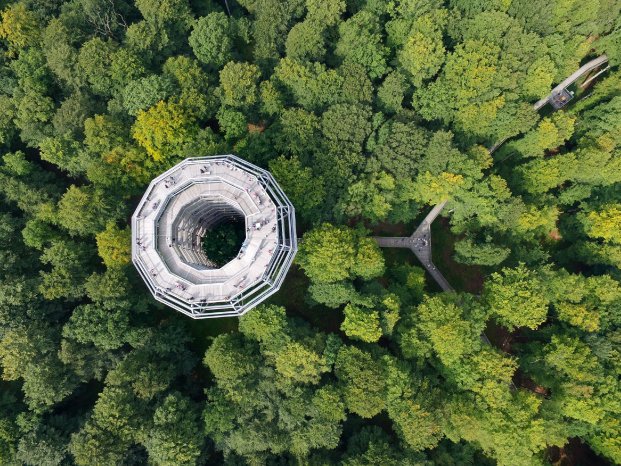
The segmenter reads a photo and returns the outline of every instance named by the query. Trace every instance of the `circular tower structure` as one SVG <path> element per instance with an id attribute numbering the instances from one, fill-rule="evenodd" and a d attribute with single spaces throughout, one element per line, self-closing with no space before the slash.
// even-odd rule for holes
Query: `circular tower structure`
<path id="1" fill-rule="evenodd" d="M 278 290 L 297 251 L 297 243 L 294 207 L 280 188 L 270 173 L 233 155 L 186 159 L 151 182 L 132 217 L 132 260 L 155 299 L 193 318 L 204 318 L 242 315 Z M 227 263 L 219 264 L 205 252 L 218 245 L 204 243 L 212 238 L 209 234 L 224 223 L 235 223 L 245 230 L 237 254 Z"/>

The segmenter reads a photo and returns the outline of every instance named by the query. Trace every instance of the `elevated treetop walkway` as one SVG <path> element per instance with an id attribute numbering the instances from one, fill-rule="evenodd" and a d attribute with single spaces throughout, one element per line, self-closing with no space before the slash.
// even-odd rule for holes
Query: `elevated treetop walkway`
<path id="1" fill-rule="evenodd" d="M 451 292 L 455 291 L 442 274 L 433 263 L 432 258 L 430 226 L 445 206 L 448 200 L 444 200 L 435 206 L 425 218 L 410 237 L 373 237 L 380 247 L 407 248 L 411 250 L 443 291 Z M 557 110 L 565 106 L 573 96 L 566 89 L 582 76 L 601 66 L 609 60 L 605 54 L 590 61 L 582 66 L 559 84 L 545 97 L 536 102 L 532 107 L 537 111 L 549 102 L 553 105 L 554 109 Z M 508 138 L 504 138 L 489 149 L 490 154 L 500 147 Z M 483 332 L 480 337 L 486 344 L 491 345 L 487 336 Z M 589 82 L 606 70 L 602 70 L 586 81 Z M 510 386 L 512 390 L 516 390 L 515 384 L 511 381 Z"/>
<path id="2" fill-rule="evenodd" d="M 538 110 L 548 103 L 551 103 L 555 109 L 559 109 L 566 105 L 573 96 L 567 92 L 567 88 L 581 77 L 604 64 L 608 62 L 608 57 L 604 54 L 586 63 L 560 83 L 555 87 L 552 90 L 548 95 L 536 102 L 533 106 L 534 110 Z"/>
<path id="3" fill-rule="evenodd" d="M 553 106 L 555 110 L 562 108 L 569 103 L 573 96 L 567 88 L 581 77 L 608 62 L 608 56 L 604 54 L 586 63 L 559 84 L 553 88 L 549 94 L 538 101 L 533 105 L 533 109 L 537 111 L 550 102 Z M 490 154 L 494 153 L 510 137 L 506 137 L 495 143 L 489 150 Z M 597 77 L 608 68 L 601 70 L 587 80 L 583 85 L 587 84 Z"/>
<path id="4" fill-rule="evenodd" d="M 421 263 L 432 277 L 444 291 L 454 291 L 451 286 L 442 274 L 433 263 L 432 259 L 431 240 L 431 232 L 430 228 L 432 223 L 446 205 L 447 201 L 445 200 L 434 207 L 425 218 L 411 236 L 407 237 L 374 237 L 375 241 L 382 247 L 403 248 L 408 248 L 414 253 Z"/>

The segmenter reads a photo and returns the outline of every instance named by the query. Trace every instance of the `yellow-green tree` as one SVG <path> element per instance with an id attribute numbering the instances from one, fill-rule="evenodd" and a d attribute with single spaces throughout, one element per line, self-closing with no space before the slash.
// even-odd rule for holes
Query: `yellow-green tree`
<path id="1" fill-rule="evenodd" d="M 436 176 L 428 172 L 426 172 L 419 175 L 416 180 L 415 185 L 416 199 L 425 204 L 433 204 L 441 202 L 449 198 L 459 187 L 464 181 L 464 176 L 447 172 L 443 172 Z"/>
<path id="2" fill-rule="evenodd" d="M 366 309 L 362 307 L 350 304 L 345 305 L 344 312 L 345 318 L 340 328 L 350 338 L 370 343 L 377 342 L 382 335 L 382 330 L 380 327 L 380 319 L 379 312 L 375 310 Z"/>
<path id="3" fill-rule="evenodd" d="M 128 228 L 120 229 L 114 222 L 109 222 L 104 230 L 96 235 L 97 246 L 99 255 L 107 267 L 121 267 L 130 263 L 131 257 L 131 232 Z"/>
<path id="4" fill-rule="evenodd" d="M 501 324 L 512 330 L 518 327 L 526 327 L 534 329 L 546 320 L 548 309 L 550 303 L 543 286 L 542 278 L 535 272 L 521 264 L 515 268 L 504 268 L 501 273 L 494 273 L 485 284 L 483 296 L 485 302 L 494 318 Z"/>
<path id="5" fill-rule="evenodd" d="M 446 10 L 435 10 L 435 14 L 430 14 L 422 16 L 415 21 L 412 28 L 412 31 L 404 44 L 398 55 L 399 63 L 403 69 L 409 73 L 412 83 L 416 86 L 420 86 L 424 80 L 430 78 L 438 72 L 445 59 L 445 50 L 442 38 L 442 30 L 446 23 L 447 15 Z"/>
<path id="6" fill-rule="evenodd" d="M 9 46 L 9 52 L 12 56 L 19 50 L 37 43 L 40 38 L 41 27 L 34 13 L 28 10 L 23 3 L 12 3 L 1 13 L 0 32 L 0 37 L 8 42 Z"/>
<path id="7" fill-rule="evenodd" d="M 305 234 L 296 260 L 311 280 L 315 282 L 337 282 L 347 279 L 358 277 L 365 279 L 370 279 L 382 274 L 384 270 L 384 261 L 378 246 L 372 239 L 361 237 L 359 232 L 346 227 L 338 227 L 325 223 L 319 227 L 312 230 Z"/>
<path id="8" fill-rule="evenodd" d="M 510 147 L 515 149 L 524 157 L 543 157 L 547 150 L 554 149 L 562 145 L 565 141 L 569 139 L 573 133 L 576 118 L 564 112 L 558 112 L 550 116 L 545 118 L 539 122 L 537 126 L 530 131 L 521 139 L 511 144 Z"/>
<path id="9" fill-rule="evenodd" d="M 198 127 L 194 119 L 178 104 L 170 102 L 161 101 L 147 110 L 138 112 L 137 118 L 132 128 L 132 136 L 147 152 L 157 163 L 169 160 L 176 156 L 182 155 L 184 147 L 189 143 L 198 131 Z"/>
<path id="10" fill-rule="evenodd" d="M 614 203 L 605 205 L 600 209 L 589 212 L 581 218 L 585 227 L 587 235 L 593 238 L 601 239 L 608 243 L 621 244 L 621 204 Z"/>

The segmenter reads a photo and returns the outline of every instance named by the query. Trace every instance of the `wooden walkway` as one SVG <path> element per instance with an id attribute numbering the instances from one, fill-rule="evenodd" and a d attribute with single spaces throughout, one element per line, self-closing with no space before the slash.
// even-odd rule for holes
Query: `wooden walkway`
<path id="1" fill-rule="evenodd" d="M 540 109 L 544 106 L 557 94 L 568 87 L 586 73 L 602 65 L 608 61 L 608 57 L 604 54 L 590 61 L 581 67 L 554 88 L 548 95 L 536 102 L 533 106 L 534 110 L 538 111 Z M 506 137 L 497 142 L 489 149 L 489 153 L 493 154 L 498 148 L 502 146 L 509 137 Z M 589 81 L 599 75 L 604 69 L 595 76 L 589 79 Z"/>
<path id="2" fill-rule="evenodd" d="M 533 107 L 536 110 L 538 110 L 548 103 L 554 95 L 562 91 L 572 84 L 583 75 L 600 66 L 608 61 L 608 56 L 604 54 L 586 63 L 559 84 L 545 97 L 536 102 Z"/>
<path id="3" fill-rule="evenodd" d="M 413 252 L 434 280 L 436 281 L 443 291 L 455 291 L 442 274 L 433 263 L 432 259 L 431 240 L 431 233 L 430 226 L 445 206 L 447 201 L 443 201 L 435 206 L 425 218 L 411 236 L 407 237 L 374 237 L 380 247 L 389 248 L 408 248 Z"/>

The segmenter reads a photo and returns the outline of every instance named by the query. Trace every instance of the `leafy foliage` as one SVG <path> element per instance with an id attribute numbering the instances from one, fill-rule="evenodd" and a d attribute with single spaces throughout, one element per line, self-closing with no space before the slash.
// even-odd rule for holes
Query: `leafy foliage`
<path id="1" fill-rule="evenodd" d="M 621 2 L 422 0 L 243 0 L 224 2 L 177 0 L 0 1 L 0 464 L 257 464 L 421 465 L 426 464 L 539 465 L 551 458 L 552 447 L 587 462 L 620 462 L 621 260 L 621 107 L 619 63 Z M 237 321 L 190 322 L 154 301 L 131 265 L 129 216 L 149 181 L 185 157 L 235 153 L 271 171 L 296 208 L 300 238 L 297 259 L 279 294 Z M 458 291 L 439 294 L 406 249 L 382 253 L 373 237 L 411 232 L 430 205 L 448 201 L 433 229 L 434 261 Z M 584 86 L 585 75 L 571 89 L 576 95 L 563 111 L 533 110 L 533 104 L 586 61 L 606 52 L 611 67 Z M 209 257 L 222 264 L 235 255 L 245 233 L 241 230 L 208 234 L 203 242 Z"/>

